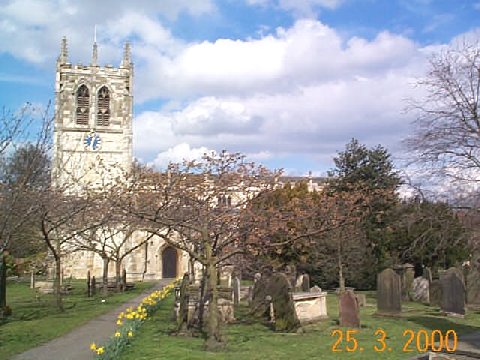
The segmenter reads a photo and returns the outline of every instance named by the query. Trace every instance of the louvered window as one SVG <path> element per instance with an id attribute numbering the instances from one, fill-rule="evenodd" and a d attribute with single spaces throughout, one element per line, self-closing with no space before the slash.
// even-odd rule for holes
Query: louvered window
<path id="1" fill-rule="evenodd" d="M 89 91 L 86 85 L 81 85 L 77 91 L 77 98 L 76 119 L 76 123 L 80 125 L 88 125 L 89 111 L 90 106 Z"/>
<path id="2" fill-rule="evenodd" d="M 99 90 L 98 95 L 98 102 L 97 121 L 97 125 L 100 126 L 107 126 L 109 125 L 110 115 L 110 99 L 109 92 L 108 88 L 104 86 Z"/>

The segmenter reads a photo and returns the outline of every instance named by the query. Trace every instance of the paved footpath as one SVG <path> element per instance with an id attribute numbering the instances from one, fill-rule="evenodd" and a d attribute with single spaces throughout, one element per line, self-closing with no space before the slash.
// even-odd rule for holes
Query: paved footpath
<path id="1" fill-rule="evenodd" d="M 64 335 L 35 348 L 29 350 L 14 357 L 13 360 L 93 360 L 94 354 L 90 349 L 90 344 L 93 342 L 100 345 L 107 341 L 114 333 L 116 328 L 116 323 L 118 314 L 130 306 L 137 306 L 145 296 L 149 294 L 153 291 L 162 288 L 174 280 L 172 279 L 162 279 L 152 288 L 117 308 L 109 312 L 94 319 Z"/>

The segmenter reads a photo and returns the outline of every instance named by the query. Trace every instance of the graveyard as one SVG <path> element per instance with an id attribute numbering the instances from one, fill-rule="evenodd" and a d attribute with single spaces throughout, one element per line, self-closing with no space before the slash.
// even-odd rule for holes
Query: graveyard
<path id="1" fill-rule="evenodd" d="M 253 315 L 247 301 L 242 301 L 235 308 L 235 321 L 222 325 L 227 345 L 223 350 L 216 352 L 205 352 L 203 338 L 180 335 L 176 335 L 177 322 L 172 320 L 171 310 L 174 305 L 174 297 L 170 298 L 136 336 L 135 340 L 121 356 L 121 360 L 142 358 L 146 359 L 157 358 L 220 359 L 335 359 L 342 358 L 371 359 L 378 356 L 387 359 L 411 359 L 425 351 L 418 351 L 431 347 L 422 336 L 430 338 L 433 332 L 445 334 L 449 331 L 455 331 L 459 342 L 470 334 L 479 332 L 480 310 L 471 309 L 463 316 L 447 316 L 440 306 L 429 305 L 416 301 L 401 301 L 400 313 L 395 306 L 399 301 L 392 306 L 386 305 L 381 309 L 392 311 L 388 316 L 378 314 L 376 291 L 359 292 L 364 300 L 363 306 L 358 307 L 358 317 L 360 324 L 351 322 L 341 327 L 342 317 L 338 314 L 342 302 L 334 291 L 329 291 L 326 297 L 326 305 L 328 316 L 314 322 L 303 324 L 295 331 L 275 331 L 275 325 L 268 320 L 263 321 Z M 347 342 L 345 336 L 348 331 L 359 345 L 354 348 L 354 342 Z M 413 342 L 408 342 L 412 332 L 414 337 Z M 438 349 L 440 344 L 436 343 L 433 349 Z M 385 345 L 381 343 L 378 339 L 384 339 Z M 420 336 L 417 344 L 416 336 Z M 476 356 L 479 356 L 478 346 Z M 448 355 L 445 350 L 443 354 Z"/>

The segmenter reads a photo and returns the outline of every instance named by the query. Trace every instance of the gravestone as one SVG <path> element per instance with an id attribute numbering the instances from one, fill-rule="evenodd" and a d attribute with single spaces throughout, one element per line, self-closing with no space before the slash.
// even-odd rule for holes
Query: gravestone
<path id="1" fill-rule="evenodd" d="M 429 297 L 430 305 L 435 306 L 441 306 L 442 298 L 442 290 L 441 281 L 438 279 L 434 279 L 429 285 Z"/>
<path id="2" fill-rule="evenodd" d="M 463 279 L 462 273 L 456 268 L 452 267 L 444 274 L 441 280 L 442 292 L 442 298 L 441 307 L 442 311 L 448 314 L 455 315 L 465 315 L 465 285 Z"/>
<path id="3" fill-rule="evenodd" d="M 302 275 L 298 276 L 295 282 L 295 292 L 300 292 L 302 291 L 302 287 L 304 274 L 300 274 Z"/>
<path id="4" fill-rule="evenodd" d="M 254 283 L 255 283 L 261 279 L 262 275 L 261 273 L 255 273 L 254 276 Z"/>
<path id="5" fill-rule="evenodd" d="M 414 265 L 408 263 L 403 265 L 404 269 L 403 275 L 402 290 L 402 298 L 404 301 L 408 301 L 412 300 L 412 289 L 414 278 Z"/>
<path id="6" fill-rule="evenodd" d="M 189 274 L 184 274 L 180 287 L 179 301 L 177 307 L 178 311 L 177 316 L 177 331 L 182 331 L 186 330 L 188 323 L 189 301 Z"/>
<path id="7" fill-rule="evenodd" d="M 425 267 L 423 270 L 423 277 L 429 281 L 430 284 L 433 281 L 432 272 L 430 268 L 429 267 Z"/>
<path id="8" fill-rule="evenodd" d="M 91 284 L 90 289 L 91 287 L 91 296 L 94 296 L 96 293 L 96 280 L 95 276 L 92 276 L 91 280 Z"/>
<path id="9" fill-rule="evenodd" d="M 480 274 L 475 270 L 471 270 L 473 271 L 470 271 L 467 277 L 467 302 L 469 305 L 480 306 Z"/>
<path id="10" fill-rule="evenodd" d="M 367 306 L 367 302 L 366 295 L 364 294 L 357 294 L 359 293 L 355 294 L 357 301 L 357 302 L 360 307 L 364 307 Z"/>
<path id="11" fill-rule="evenodd" d="M 31 289 L 35 289 L 35 273 L 32 269 L 31 273 L 30 286 Z"/>
<path id="12" fill-rule="evenodd" d="M 300 324 L 296 314 L 291 292 L 291 286 L 286 275 L 282 273 L 274 273 L 271 277 L 267 287 L 267 295 L 271 296 L 273 306 L 275 321 L 275 331 L 291 331 L 297 329 Z"/>
<path id="13" fill-rule="evenodd" d="M 348 290 L 340 294 L 339 299 L 339 322 L 341 327 L 353 327 L 358 328 L 360 327 L 360 323 L 359 306 L 355 295 L 353 291 Z"/>
<path id="14" fill-rule="evenodd" d="M 301 290 L 304 292 L 308 292 L 310 288 L 310 278 L 308 274 L 303 274 L 303 276 L 301 286 Z"/>
<path id="15" fill-rule="evenodd" d="M 430 304 L 429 294 L 429 290 L 430 284 L 428 280 L 422 276 L 414 279 L 412 287 L 412 300 L 426 304 Z"/>
<path id="16" fill-rule="evenodd" d="M 91 297 L 92 296 L 91 285 L 91 277 L 90 270 L 88 270 L 87 273 L 87 297 Z"/>
<path id="17" fill-rule="evenodd" d="M 398 315 L 401 311 L 401 297 L 402 297 L 400 276 L 393 270 L 389 268 L 387 268 L 377 275 L 377 313 L 380 315 Z"/>
<path id="18" fill-rule="evenodd" d="M 312 287 L 312 289 L 311 287 L 309 291 L 312 292 L 322 292 L 322 289 L 316 285 Z"/>
<path id="19" fill-rule="evenodd" d="M 240 280 L 238 277 L 234 277 L 232 281 L 233 291 L 233 297 L 234 305 L 238 305 L 240 301 L 241 293 L 241 287 Z"/>
<path id="20" fill-rule="evenodd" d="M 252 292 L 252 300 L 250 306 L 252 315 L 256 317 L 261 318 L 265 317 L 269 310 L 269 302 L 265 301 L 268 294 L 268 276 L 256 276 L 257 279 L 254 284 Z"/>

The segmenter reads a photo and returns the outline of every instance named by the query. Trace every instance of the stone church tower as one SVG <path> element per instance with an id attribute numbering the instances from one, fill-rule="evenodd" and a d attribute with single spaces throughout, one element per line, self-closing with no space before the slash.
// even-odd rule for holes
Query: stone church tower
<path id="1" fill-rule="evenodd" d="M 93 53 L 90 65 L 72 65 L 68 59 L 67 41 L 63 37 L 60 54 L 56 64 L 54 141 L 53 157 L 52 182 L 62 190 L 71 193 L 78 193 L 90 189 L 99 189 L 115 181 L 121 180 L 132 164 L 132 143 L 133 69 L 129 43 L 125 45 L 123 58 L 118 68 L 108 65 L 102 67 L 97 64 L 97 44 L 93 43 Z M 180 276 L 188 270 L 188 255 L 166 244 L 164 240 L 158 237 L 152 237 L 149 241 L 125 258 L 123 264 L 129 280 L 168 278 Z M 85 278 L 88 269 L 95 276 L 100 277 L 103 270 L 103 264 L 100 256 L 89 251 L 81 251 L 68 254 L 63 261 L 63 275 L 78 278 Z M 139 229 L 133 233 L 127 244 L 130 248 L 143 241 L 149 235 Z M 114 274 L 114 263 L 110 261 L 109 274 Z"/>
<path id="2" fill-rule="evenodd" d="M 68 59 L 67 40 L 63 37 L 60 54 L 56 64 L 54 147 L 52 182 L 68 191 L 82 191 L 82 189 L 100 187 L 113 181 L 130 169 L 132 162 L 132 110 L 133 98 L 132 94 L 133 66 L 130 59 L 130 48 L 128 42 L 125 46 L 123 60 L 118 68 L 108 65 L 102 67 L 97 64 L 97 43 L 93 44 L 93 53 L 90 65 L 72 65 Z"/>

